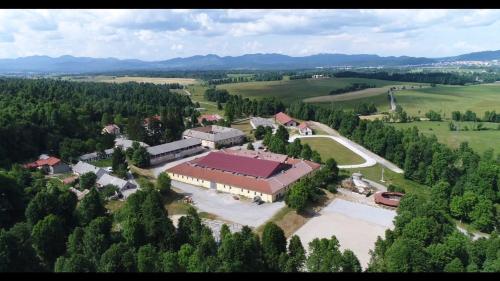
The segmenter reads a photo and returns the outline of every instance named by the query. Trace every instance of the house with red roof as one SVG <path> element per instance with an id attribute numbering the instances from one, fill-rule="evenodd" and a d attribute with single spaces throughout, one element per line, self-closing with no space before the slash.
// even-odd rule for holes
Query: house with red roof
<path id="1" fill-rule="evenodd" d="M 259 199 L 265 202 L 274 202 L 283 197 L 286 191 L 296 182 L 302 178 L 311 174 L 315 171 L 320 168 L 320 164 L 305 160 L 291 158 L 286 155 L 277 154 L 268 152 L 228 149 L 212 152 L 205 156 L 182 163 L 166 170 L 171 179 L 177 181 L 210 189 L 241 196 L 256 200 Z"/>
<path id="2" fill-rule="evenodd" d="M 120 128 L 115 124 L 109 124 L 103 128 L 102 133 L 103 134 L 107 133 L 108 134 L 119 135 L 120 133 Z"/>
<path id="3" fill-rule="evenodd" d="M 302 122 L 298 127 L 298 128 L 300 135 L 312 135 L 313 133 L 313 132 L 308 123 L 309 122 Z"/>
<path id="4" fill-rule="evenodd" d="M 222 119 L 223 119 L 220 115 L 216 114 L 205 114 L 198 117 L 198 121 L 201 125 L 203 120 L 204 119 L 209 122 L 216 122 Z"/>
<path id="5" fill-rule="evenodd" d="M 280 112 L 275 115 L 275 120 L 277 123 L 282 125 L 286 127 L 296 127 L 298 123 L 297 121 L 296 121 L 286 114 L 282 112 Z"/>
<path id="6" fill-rule="evenodd" d="M 24 167 L 30 169 L 39 169 L 49 174 L 65 173 L 71 171 L 71 169 L 67 164 L 63 162 L 58 158 L 50 156 L 45 155 L 41 155 L 38 160 L 35 161 L 30 163 L 25 164 Z"/>

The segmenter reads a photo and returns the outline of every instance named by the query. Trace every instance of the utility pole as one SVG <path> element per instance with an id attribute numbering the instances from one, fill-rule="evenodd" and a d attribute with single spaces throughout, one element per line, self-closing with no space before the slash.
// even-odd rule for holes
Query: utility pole
<path id="1" fill-rule="evenodd" d="M 382 167 L 381 175 L 381 179 L 380 182 L 385 182 L 384 179 L 384 167 Z"/>

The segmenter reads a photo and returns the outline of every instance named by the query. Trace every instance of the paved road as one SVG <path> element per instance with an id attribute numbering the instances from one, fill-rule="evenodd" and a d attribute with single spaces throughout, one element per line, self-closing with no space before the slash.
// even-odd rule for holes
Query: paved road
<path id="1" fill-rule="evenodd" d="M 245 199 L 235 200 L 232 194 L 219 192 L 191 185 L 173 180 L 171 185 L 175 188 L 181 190 L 183 195 L 191 196 L 194 202 L 194 206 L 201 211 L 204 211 L 215 215 L 225 220 L 243 225 L 247 225 L 251 227 L 257 227 L 264 223 L 285 206 L 285 202 L 281 201 L 270 203 L 266 203 L 259 205 Z"/>
<path id="2" fill-rule="evenodd" d="M 370 167 L 376 165 L 377 162 L 371 157 L 362 151 L 345 140 L 337 136 L 327 135 L 310 135 L 306 136 L 298 135 L 294 135 L 290 137 L 289 142 L 293 142 L 296 138 L 317 138 L 321 137 L 325 138 L 329 138 L 343 145 L 348 148 L 352 151 L 357 154 L 365 160 L 365 162 L 361 164 L 347 165 L 338 165 L 338 167 L 342 169 L 351 168 L 359 168 Z"/>
<path id="3" fill-rule="evenodd" d="M 349 144 L 348 148 L 354 147 L 361 151 L 380 164 L 394 172 L 401 174 L 405 172 L 397 166 L 391 162 L 374 153 L 353 141 L 352 141 L 345 137 L 340 135 L 337 131 L 324 124 L 318 122 L 310 121 L 312 125 L 322 130 L 331 135 L 339 138 L 343 140 L 344 142 Z"/>
<path id="4" fill-rule="evenodd" d="M 188 96 L 192 96 L 192 95 L 188 90 L 184 89 L 184 91 Z"/>

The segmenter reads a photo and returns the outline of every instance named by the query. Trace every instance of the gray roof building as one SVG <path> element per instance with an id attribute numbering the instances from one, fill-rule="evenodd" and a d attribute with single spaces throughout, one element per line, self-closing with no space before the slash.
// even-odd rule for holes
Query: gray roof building
<path id="1" fill-rule="evenodd" d="M 183 134 L 183 137 L 194 138 L 207 141 L 216 142 L 227 139 L 238 137 L 244 137 L 245 133 L 240 130 L 232 128 L 219 126 L 215 125 L 208 126 L 190 129 L 186 130 Z"/>
<path id="2" fill-rule="evenodd" d="M 99 168 L 95 166 L 82 161 L 80 161 L 75 165 L 74 165 L 72 169 L 74 173 L 79 174 L 77 175 L 82 175 L 86 173 L 91 172 L 95 173 L 98 179 L 105 174 L 107 174 L 105 170 L 101 168 Z"/>
<path id="3" fill-rule="evenodd" d="M 134 188 L 135 186 L 134 184 L 130 183 L 130 182 L 114 176 L 112 176 L 108 174 L 104 174 L 97 180 L 97 184 L 100 186 L 111 185 L 117 186 L 120 191 L 126 189 Z"/>
<path id="4" fill-rule="evenodd" d="M 275 120 L 258 117 L 253 117 L 250 119 L 250 123 L 253 128 L 254 129 L 255 129 L 259 126 L 268 127 L 270 127 L 274 129 L 278 127 L 277 126 L 274 121 Z"/>
<path id="5" fill-rule="evenodd" d="M 122 137 L 119 137 L 115 139 L 115 146 L 123 146 L 121 147 L 125 150 L 132 146 L 132 145 L 134 141 L 132 140 L 127 139 Z M 149 145 L 143 142 L 137 142 L 143 147 L 149 147 Z"/>
<path id="6" fill-rule="evenodd" d="M 90 161 L 99 160 L 100 158 L 97 152 L 94 152 L 86 154 L 80 156 L 79 159 L 79 160 L 84 161 Z M 112 148 L 108 149 L 107 149 L 103 152 L 105 152 L 105 158 L 110 157 L 112 154 L 114 149 Z"/>
<path id="7" fill-rule="evenodd" d="M 180 150 L 195 146 L 201 146 L 201 141 L 198 139 L 192 138 L 190 139 L 184 139 L 151 147 L 146 148 L 148 152 L 152 155 L 158 155 L 164 153 L 169 153 L 178 150 Z"/>

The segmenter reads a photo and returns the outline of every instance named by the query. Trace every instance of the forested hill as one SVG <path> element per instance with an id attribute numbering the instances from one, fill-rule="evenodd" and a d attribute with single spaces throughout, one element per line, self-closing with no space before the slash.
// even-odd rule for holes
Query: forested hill
<path id="1" fill-rule="evenodd" d="M 100 134 L 103 123 L 111 122 L 124 123 L 124 119 L 131 116 L 136 116 L 143 118 L 167 110 L 173 112 L 170 116 L 181 118 L 190 114 L 193 109 L 191 101 L 188 97 L 170 92 L 168 86 L 164 85 L 129 83 L 119 84 L 109 83 L 85 83 L 61 81 L 49 79 L 0 79 L 0 147 L 0 166 L 5 166 L 36 157 L 42 152 L 52 153 L 60 156 L 65 153 L 71 155 L 94 151 L 101 146 L 109 146 L 109 142 Z M 173 123 L 179 123 L 177 119 Z"/>

